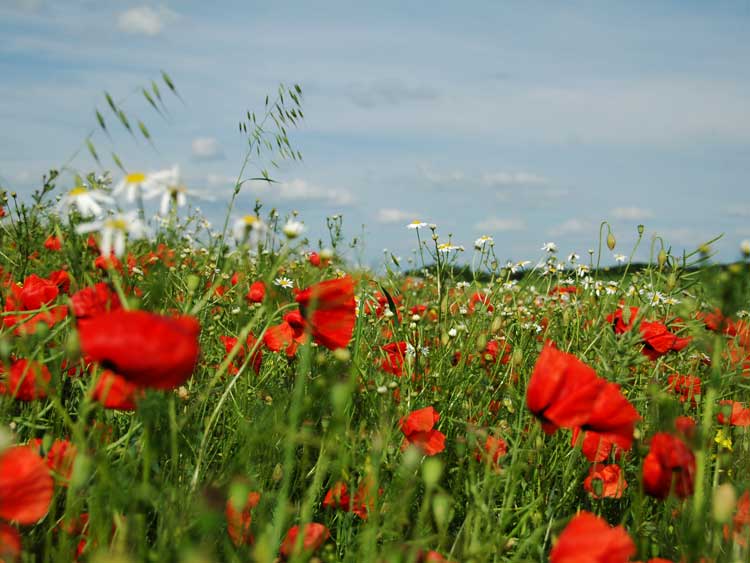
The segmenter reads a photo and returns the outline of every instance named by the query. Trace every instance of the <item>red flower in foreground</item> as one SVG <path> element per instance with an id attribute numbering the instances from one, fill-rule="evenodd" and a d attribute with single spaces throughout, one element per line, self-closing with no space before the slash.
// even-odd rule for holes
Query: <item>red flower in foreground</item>
<path id="1" fill-rule="evenodd" d="M 665 324 L 658 322 L 650 322 L 642 321 L 640 327 L 641 334 L 644 342 L 643 354 L 653 360 L 671 351 L 679 351 L 686 347 L 691 341 L 690 337 L 683 338 L 671 333 Z"/>
<path id="2" fill-rule="evenodd" d="M 303 532 L 303 538 L 301 544 L 301 551 L 309 552 L 313 552 L 323 545 L 330 536 L 330 532 L 327 527 L 322 524 L 313 522 L 305 525 Z M 280 554 L 285 559 L 289 558 L 295 552 L 294 550 L 300 530 L 298 526 L 293 526 L 288 532 L 283 541 L 280 547 Z"/>
<path id="3" fill-rule="evenodd" d="M 0 518 L 5 520 L 22 524 L 33 524 L 42 519 L 48 511 L 53 494 L 53 481 L 45 461 L 31 448 L 27 446 L 16 446 L 7 449 L 0 453 Z"/>
<path id="4" fill-rule="evenodd" d="M 549 342 L 544 348 L 537 361 L 527 388 L 526 399 L 528 408 L 542 423 L 544 431 L 551 435 L 558 427 L 575 428 L 595 432 L 626 450 L 631 447 L 635 422 L 640 418 L 636 410 L 621 393 L 619 386 L 598 377 L 594 370 L 574 356 L 558 350 Z"/>
<path id="5" fill-rule="evenodd" d="M 227 522 L 227 531 L 232 541 L 236 546 L 253 544 L 254 540 L 250 528 L 252 520 L 251 515 L 252 509 L 256 507 L 260 501 L 260 493 L 256 492 L 249 492 L 243 506 L 234 506 L 231 499 L 226 500 L 225 514 Z"/>
<path id="6" fill-rule="evenodd" d="M 579 513 L 573 518 L 559 537 L 557 542 L 550 553 L 549 563 L 626 563 L 636 551 L 635 544 L 622 526 L 610 527 L 606 521 L 586 511 Z"/>
<path id="7" fill-rule="evenodd" d="M 627 484 L 622 475 L 620 467 L 616 464 L 608 465 L 593 464 L 590 469 L 589 474 L 585 479 L 583 484 L 586 491 L 594 498 L 621 498 Z"/>
<path id="8" fill-rule="evenodd" d="M 356 303 L 354 297 L 354 283 L 350 275 L 345 277 L 321 282 L 313 285 L 297 294 L 296 300 L 300 307 L 300 311 L 305 321 L 310 327 L 310 331 L 314 340 L 319 344 L 332 350 L 346 347 L 351 340 L 356 320 Z"/>
<path id="9" fill-rule="evenodd" d="M 750 426 L 750 409 L 744 407 L 742 403 L 730 400 L 723 400 L 718 404 L 723 405 L 731 405 L 731 412 L 727 413 L 730 410 L 726 407 L 722 407 L 722 412 L 718 412 L 717 419 L 720 424 L 730 424 L 728 425 L 743 427 Z"/>
<path id="10" fill-rule="evenodd" d="M 406 439 L 404 445 L 411 444 L 419 448 L 425 455 L 430 456 L 435 455 L 441 452 L 445 449 L 445 440 L 446 436 L 433 428 L 438 421 L 440 417 L 439 413 L 431 406 L 414 411 L 407 416 L 402 418 L 399 423 L 401 429 Z"/>
<path id="11" fill-rule="evenodd" d="M 595 432 L 588 431 L 583 433 L 583 437 L 581 445 L 581 451 L 590 462 L 601 462 L 608 458 L 614 449 L 616 457 L 619 458 L 621 451 L 613 441 L 606 436 Z M 580 439 L 581 431 L 579 428 L 575 428 L 572 433 L 571 446 L 576 447 Z"/>
<path id="12" fill-rule="evenodd" d="M 82 352 L 93 360 L 114 371 L 129 381 L 140 386 L 161 389 L 171 389 L 179 386 L 189 378 L 196 366 L 199 354 L 198 338 L 200 327 L 196 319 L 188 316 L 174 317 L 162 316 L 143 311 L 131 311 L 117 310 L 95 317 L 80 325 L 79 329 Z"/>
<path id="13" fill-rule="evenodd" d="M 644 459 L 643 466 L 643 485 L 646 493 L 656 498 L 665 499 L 672 490 L 679 499 L 692 495 L 694 487 L 695 468 L 695 456 L 688 446 L 679 438 L 667 433 L 662 432 L 654 435 L 651 440 L 649 452 Z"/>
<path id="14" fill-rule="evenodd" d="M 304 321 L 299 311 L 293 311 L 284 315 L 283 320 L 280 324 L 268 327 L 263 336 L 263 341 L 267 348 L 272 351 L 277 352 L 284 350 L 288 357 L 293 357 L 296 353 L 297 347 L 305 342 L 307 338 Z"/>
<path id="15" fill-rule="evenodd" d="M 390 373 L 399 377 L 403 376 L 403 370 L 407 348 L 407 343 L 404 341 L 399 341 L 386 344 L 380 348 L 386 353 L 386 357 L 379 364 L 381 369 L 385 372 Z"/>
<path id="16" fill-rule="evenodd" d="M 6 371 L 0 363 L 0 376 L 5 372 L 6 377 L 0 383 L 0 394 L 9 395 L 18 400 L 25 401 L 31 401 L 45 398 L 50 384 L 51 374 L 46 366 L 34 360 L 20 359 L 13 362 L 9 370 Z"/>

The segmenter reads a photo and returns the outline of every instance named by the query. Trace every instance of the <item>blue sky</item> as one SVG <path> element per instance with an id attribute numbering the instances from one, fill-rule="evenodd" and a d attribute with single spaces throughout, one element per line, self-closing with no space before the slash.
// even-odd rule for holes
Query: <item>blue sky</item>
<path id="1" fill-rule="evenodd" d="M 94 125 L 94 108 L 104 109 L 103 90 L 119 99 L 168 70 L 186 102 L 169 101 L 170 121 L 161 119 L 138 97 L 127 98 L 125 110 L 149 124 L 157 150 L 122 133 L 94 138 L 101 153 L 118 152 L 128 169 L 159 169 L 178 163 L 188 186 L 212 198 L 194 201 L 218 224 L 245 148 L 236 125 L 246 110 L 262 110 L 263 98 L 281 82 L 302 85 L 306 120 L 291 136 L 305 162 L 284 164 L 273 176 L 283 184 L 272 189 L 252 184 L 239 198 L 238 213 L 251 210 L 256 197 L 284 212 L 298 209 L 313 238 L 322 234 L 326 215 L 343 212 L 346 233 L 357 236 L 365 225 L 365 262 L 378 261 L 384 247 L 408 258 L 416 242 L 404 225 L 415 218 L 437 223 L 440 233 L 467 247 L 481 234 L 493 235 L 500 258 L 536 259 L 544 242 L 555 241 L 563 253 L 595 247 L 600 221 L 609 219 L 619 240 L 617 251 L 628 254 L 639 222 L 681 251 L 724 232 L 716 248 L 722 261 L 736 259 L 740 240 L 750 238 L 750 10 L 749 2 L 411 2 L 223 3 L 171 2 L 3 0 L 0 11 L 0 183 L 26 193 L 47 169 L 64 164 Z M 71 164 L 80 171 L 96 168 L 85 153 Z"/>

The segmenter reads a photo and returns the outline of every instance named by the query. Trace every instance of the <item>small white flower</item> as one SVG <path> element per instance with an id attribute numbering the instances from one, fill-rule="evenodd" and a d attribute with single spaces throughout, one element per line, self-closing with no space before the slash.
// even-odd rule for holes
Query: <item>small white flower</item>
<path id="1" fill-rule="evenodd" d="M 657 305 L 665 301 L 664 295 L 660 292 L 656 291 L 651 291 L 646 294 L 651 305 Z"/>
<path id="2" fill-rule="evenodd" d="M 153 174 L 151 183 L 146 187 L 147 191 L 144 195 L 144 199 L 152 199 L 161 196 L 159 213 L 162 217 L 168 215 L 170 203 L 174 202 L 177 207 L 182 207 L 186 205 L 188 192 L 187 188 L 180 182 L 179 168 L 176 164 L 172 169 L 159 172 Z"/>
<path id="3" fill-rule="evenodd" d="M 86 217 L 101 215 L 103 211 L 101 204 L 110 204 L 114 203 L 114 199 L 102 192 L 97 190 L 90 190 L 83 186 L 77 186 L 62 197 L 58 205 L 58 210 L 65 211 L 69 214 L 73 209 L 77 209 L 81 216 Z"/>
<path id="4" fill-rule="evenodd" d="M 260 242 L 264 239 L 267 231 L 267 226 L 261 219 L 254 215 L 246 215 L 234 221 L 233 230 L 233 235 L 238 244 L 245 242 L 252 248 L 257 247 Z"/>
<path id="5" fill-rule="evenodd" d="M 457 336 L 457 332 L 458 333 L 456 328 L 453 328 L 449 329 L 448 333 L 447 333 L 449 337 L 454 338 Z"/>
<path id="6" fill-rule="evenodd" d="M 577 262 L 580 258 L 580 256 L 579 255 L 575 253 L 571 253 L 567 258 L 567 261 L 571 263 L 573 263 Z"/>
<path id="7" fill-rule="evenodd" d="M 552 242 L 545 242 L 541 248 L 541 250 L 542 250 L 549 253 L 556 253 L 558 249 L 556 243 Z"/>
<path id="8" fill-rule="evenodd" d="M 624 263 L 627 259 L 627 257 L 625 255 L 621 254 L 614 254 L 614 260 L 618 263 Z"/>
<path id="9" fill-rule="evenodd" d="M 380 394 L 382 395 L 387 393 L 388 392 L 388 388 L 385 386 L 380 385 L 382 386 L 378 386 L 376 390 L 378 394 Z"/>
<path id="10" fill-rule="evenodd" d="M 137 211 L 132 211 L 125 213 L 119 213 L 103 219 L 79 225 L 76 227 L 76 231 L 80 234 L 98 231 L 101 237 L 100 248 L 102 256 L 108 257 L 113 251 L 116 256 L 120 256 L 124 253 L 126 244 L 126 237 L 139 238 L 144 236 L 147 232 L 147 228 L 137 216 Z"/>
<path id="11" fill-rule="evenodd" d="M 680 302 L 680 300 L 675 298 L 671 296 L 669 297 L 664 298 L 663 302 L 667 305 L 678 305 Z"/>
<path id="12" fill-rule="evenodd" d="M 415 220 L 410 223 L 407 226 L 408 229 L 418 230 L 423 228 L 428 227 L 428 223 L 422 222 L 418 220 Z"/>
<path id="13" fill-rule="evenodd" d="M 438 251 L 442 253 L 448 253 L 454 251 L 458 252 L 465 250 L 463 246 L 458 245 L 454 245 L 451 243 L 443 243 L 438 245 Z"/>
<path id="14" fill-rule="evenodd" d="M 285 224 L 282 230 L 286 237 L 291 240 L 297 237 L 304 232 L 305 228 L 303 223 L 299 221 L 291 220 Z"/>
<path id="15" fill-rule="evenodd" d="M 476 250 L 482 250 L 486 245 L 490 245 L 494 244 L 494 240 L 491 236 L 483 235 L 474 241 L 474 246 Z"/>
<path id="16" fill-rule="evenodd" d="M 274 284 L 280 287 L 287 289 L 291 289 L 295 286 L 292 280 L 286 277 L 280 276 L 282 277 L 279 277 L 274 280 Z"/>
<path id="17" fill-rule="evenodd" d="M 460 281 L 456 283 L 456 287 L 457 289 L 461 289 L 468 288 L 470 285 L 470 283 L 465 281 Z"/>

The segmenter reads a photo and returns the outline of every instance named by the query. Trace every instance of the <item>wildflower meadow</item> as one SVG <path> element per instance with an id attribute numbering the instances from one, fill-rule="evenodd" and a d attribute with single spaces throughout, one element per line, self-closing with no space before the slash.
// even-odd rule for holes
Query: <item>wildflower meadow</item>
<path id="1" fill-rule="evenodd" d="M 636 246 L 624 249 L 607 221 L 592 236 L 591 251 L 563 256 L 554 242 L 535 241 L 539 253 L 519 262 L 506 262 L 497 236 L 459 241 L 422 217 L 399 225 L 403 238 L 413 241 L 416 259 L 411 265 L 389 254 L 379 270 L 358 266 L 346 258 L 345 215 L 330 215 L 321 238 L 312 237 L 302 214 L 246 196 L 246 180 L 274 184 L 273 163 L 303 158 L 292 132 L 304 126 L 303 89 L 283 86 L 237 124 L 246 149 L 222 223 L 210 223 L 193 205 L 191 189 L 170 162 L 157 171 L 131 169 L 101 148 L 106 134 L 118 128 L 151 143 L 149 126 L 128 116 L 128 104 L 107 93 L 80 151 L 99 164 L 93 171 L 78 169 L 74 160 L 49 172 L 32 195 L 3 191 L 0 224 L 0 560 L 7 562 L 261 561 L 626 563 L 741 562 L 750 558 L 750 248 L 738 248 L 733 263 L 715 263 L 710 240 L 692 252 L 674 253 L 667 239 L 645 236 L 643 225 L 632 224 Z M 157 113 L 180 98 L 176 84 L 166 74 L 139 93 Z M 639 247 L 650 252 L 645 263 L 632 259 Z"/>

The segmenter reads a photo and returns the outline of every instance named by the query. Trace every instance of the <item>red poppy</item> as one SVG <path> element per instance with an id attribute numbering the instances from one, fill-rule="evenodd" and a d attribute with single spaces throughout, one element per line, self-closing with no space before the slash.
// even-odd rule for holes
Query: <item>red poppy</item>
<path id="1" fill-rule="evenodd" d="M 34 524 L 45 516 L 49 508 L 53 494 L 53 481 L 45 461 L 32 449 L 27 446 L 14 446 L 3 451 L 0 455 L 0 518 L 21 524 Z"/>
<path id="2" fill-rule="evenodd" d="M 417 555 L 416 563 L 452 563 L 450 560 L 446 559 L 443 555 L 436 551 L 432 550 L 426 551 L 420 550 Z"/>
<path id="3" fill-rule="evenodd" d="M 0 393 L 11 396 L 17 400 L 30 401 L 46 398 L 52 376 L 46 366 L 34 360 L 20 359 L 13 362 L 8 371 L 0 364 L 0 375 L 4 372 L 6 376 L 4 381 L 0 381 Z"/>
<path id="4" fill-rule="evenodd" d="M 78 291 L 71 296 L 72 308 L 73 314 L 78 320 L 87 319 L 111 311 L 117 310 L 122 308 L 118 295 L 110 289 L 108 285 L 102 282 L 99 282 L 92 286 L 84 288 Z"/>
<path id="5" fill-rule="evenodd" d="M 264 334 L 263 341 L 267 348 L 272 351 L 277 352 L 285 350 L 287 356 L 291 357 L 295 355 L 298 346 L 306 341 L 307 337 L 304 321 L 299 311 L 293 311 L 284 315 L 283 320 L 280 324 L 269 327 Z"/>
<path id="6" fill-rule="evenodd" d="M 62 269 L 51 272 L 49 276 L 49 280 L 56 285 L 61 293 L 67 294 L 70 288 L 71 280 L 69 273 L 65 269 Z"/>
<path id="7" fill-rule="evenodd" d="M 232 375 L 238 373 L 240 365 L 244 364 L 247 353 L 254 347 L 257 341 L 251 332 L 247 337 L 245 346 L 240 346 L 239 351 L 235 357 L 234 361 L 230 365 L 228 371 Z M 255 373 L 259 375 L 262 362 L 262 351 L 259 346 L 254 353 L 251 361 L 251 365 Z M 225 348 L 227 355 L 231 352 L 238 343 L 238 339 L 233 337 L 225 336 L 219 336 Z"/>
<path id="8" fill-rule="evenodd" d="M 636 307 L 623 308 L 621 305 L 615 312 L 607 316 L 607 322 L 613 325 L 614 334 L 622 334 L 630 330 L 634 326 L 639 309 Z"/>
<path id="9" fill-rule="evenodd" d="M 133 311 L 115 310 L 95 317 L 80 325 L 79 330 L 82 351 L 93 360 L 114 371 L 129 381 L 140 386 L 161 389 L 171 389 L 179 386 L 190 377 L 196 366 L 199 354 L 198 338 L 200 327 L 197 320 L 191 316 L 167 317 L 143 311 Z"/>
<path id="10" fill-rule="evenodd" d="M 483 292 L 476 292 L 471 295 L 468 307 L 469 311 L 473 313 L 476 309 L 478 304 L 481 304 L 487 312 L 494 312 L 494 307 L 490 301 L 489 295 Z"/>
<path id="11" fill-rule="evenodd" d="M 671 351 L 679 351 L 686 347 L 691 341 L 691 337 L 679 337 L 671 332 L 664 323 L 642 321 L 640 327 L 641 334 L 644 342 L 643 354 L 653 360 Z"/>
<path id="12" fill-rule="evenodd" d="M 387 373 L 390 373 L 400 378 L 403 374 L 403 370 L 407 347 L 407 343 L 404 341 L 388 343 L 380 348 L 386 353 L 386 357 L 380 362 L 380 368 Z"/>
<path id="13" fill-rule="evenodd" d="M 605 520 L 591 513 L 582 511 L 573 518 L 562 532 L 550 553 L 549 563 L 626 563 L 636 551 L 635 544 L 622 526 L 610 527 Z"/>
<path id="14" fill-rule="evenodd" d="M 745 547 L 747 546 L 747 541 L 750 536 L 750 491 L 746 490 L 737 501 L 736 510 L 732 520 L 733 528 L 733 536 L 735 543 Z M 728 530 L 725 526 L 725 536 L 728 536 Z"/>
<path id="15" fill-rule="evenodd" d="M 583 484 L 586 491 L 594 498 L 621 498 L 627 483 L 622 475 L 620 466 L 615 464 L 607 465 L 593 464 L 590 468 L 589 474 L 585 479 Z"/>
<path id="16" fill-rule="evenodd" d="M 551 434 L 559 427 L 581 427 L 587 421 L 591 407 L 605 382 L 599 379 L 594 369 L 584 363 L 574 356 L 560 351 L 551 343 L 547 343 L 538 358 L 527 388 L 526 399 L 527 407 L 541 422 L 546 433 Z"/>
<path id="17" fill-rule="evenodd" d="M 264 299 L 266 292 L 266 287 L 263 281 L 257 281 L 251 284 L 248 292 L 246 296 L 247 301 L 251 303 L 261 303 Z"/>
<path id="18" fill-rule="evenodd" d="M 312 522 L 305 525 L 302 533 L 303 537 L 300 551 L 308 552 L 312 553 L 325 543 L 330 536 L 330 532 L 327 527 L 319 523 Z M 294 525 L 287 533 L 280 547 L 280 553 L 283 558 L 287 559 L 294 553 L 298 553 L 295 548 L 300 531 L 299 526 Z"/>
<path id="19" fill-rule="evenodd" d="M 123 411 L 132 411 L 136 409 L 136 401 L 144 396 L 143 390 L 137 385 L 109 370 L 104 370 L 99 374 L 99 378 L 92 392 L 92 399 L 100 403 L 105 409 L 109 409 Z"/>
<path id="20" fill-rule="evenodd" d="M 718 412 L 717 419 L 720 424 L 728 424 L 732 426 L 745 427 L 750 425 L 750 409 L 744 407 L 743 403 L 730 400 L 723 400 L 718 403 L 721 405 L 729 405 L 730 408 L 722 407 L 722 412 Z"/>
<path id="21" fill-rule="evenodd" d="M 46 458 L 48 467 L 64 486 L 66 486 L 71 477 L 75 460 L 77 453 L 77 448 L 68 439 L 55 439 L 48 452 Z"/>
<path id="22" fill-rule="evenodd" d="M 14 327 L 15 334 L 34 334 L 37 323 L 46 323 L 50 328 L 67 316 L 67 306 L 50 306 L 58 296 L 61 290 L 55 282 L 32 274 L 25 279 L 21 287 L 15 284 L 10 286 L 11 292 L 7 297 L 5 305 L 5 312 L 15 314 L 4 316 L 3 321 L 6 327 Z M 24 313 L 24 311 L 34 311 L 49 306 L 49 311 L 42 311 L 38 313 Z"/>
<path id="23" fill-rule="evenodd" d="M 45 248 L 51 251 L 60 251 L 62 247 L 60 238 L 54 235 L 50 235 L 43 244 Z"/>
<path id="24" fill-rule="evenodd" d="M 508 449 L 508 444 L 501 438 L 488 435 L 486 439 L 482 450 L 477 450 L 475 454 L 475 459 L 480 462 L 482 462 L 486 460 L 491 462 L 493 465 L 498 466 L 500 458 L 506 456 Z"/>
<path id="25" fill-rule="evenodd" d="M 686 444 L 679 438 L 668 433 L 661 432 L 654 435 L 650 442 L 650 449 L 643 462 L 643 483 L 645 492 L 654 498 L 664 499 L 672 492 L 679 498 L 685 498 L 693 493 L 696 468 L 694 454 Z"/>
<path id="26" fill-rule="evenodd" d="M 445 449 L 445 442 L 446 436 L 433 428 L 438 421 L 440 417 L 439 413 L 431 406 L 414 411 L 407 416 L 400 419 L 399 424 L 402 431 L 405 436 L 404 448 L 409 444 L 416 445 L 425 455 L 430 456 L 435 455 L 441 452 Z"/>
<path id="27" fill-rule="evenodd" d="M 319 344 L 332 350 L 346 347 L 351 340 L 356 320 L 356 303 L 354 297 L 354 283 L 350 275 L 345 277 L 321 282 L 313 285 L 298 294 L 296 300 L 300 307 L 301 315 L 309 326 L 313 339 Z"/>
<path id="28" fill-rule="evenodd" d="M 696 422 L 691 418 L 687 416 L 677 416 L 674 422 L 675 430 L 676 435 L 688 441 L 692 440 L 696 434 Z"/>
<path id="29" fill-rule="evenodd" d="M 21 537 L 18 531 L 13 527 L 0 521 L 0 561 L 9 563 L 20 560 L 22 548 Z"/>
<path id="30" fill-rule="evenodd" d="M 600 434 L 596 432 L 588 431 L 583 433 L 583 439 L 581 443 L 581 451 L 590 462 L 601 462 L 608 458 L 614 449 L 616 457 L 619 457 L 621 450 L 607 435 Z M 581 431 L 579 428 L 575 428 L 572 433 L 571 446 L 576 447 L 578 444 Z"/>
<path id="31" fill-rule="evenodd" d="M 690 401 L 692 406 L 697 406 L 696 397 L 701 395 L 701 382 L 700 378 L 690 375 L 684 375 L 672 374 L 668 378 L 669 389 L 679 397 L 680 402 Z"/>
<path id="32" fill-rule="evenodd" d="M 370 511 L 373 509 L 375 500 L 372 490 L 373 485 L 372 480 L 366 477 L 362 481 L 353 497 L 349 493 L 346 483 L 342 481 L 336 482 L 326 494 L 322 503 L 324 508 L 337 509 L 347 512 L 351 511 L 362 519 L 367 519 Z M 377 492 L 382 494 L 382 489 Z"/>
<path id="33" fill-rule="evenodd" d="M 227 522 L 227 531 L 230 538 L 236 546 L 245 545 L 250 545 L 255 541 L 250 530 L 252 520 L 251 513 L 252 509 L 256 507 L 260 501 L 261 494 L 257 492 L 249 492 L 243 506 L 235 506 L 230 498 L 226 501 L 225 514 Z"/>

